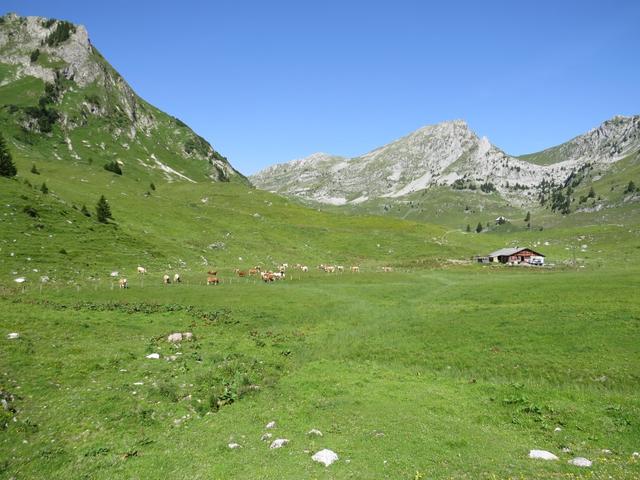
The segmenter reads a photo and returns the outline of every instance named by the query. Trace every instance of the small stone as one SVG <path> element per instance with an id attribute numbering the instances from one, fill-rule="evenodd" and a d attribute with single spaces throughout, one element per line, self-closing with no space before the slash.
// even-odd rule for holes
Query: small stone
<path id="1" fill-rule="evenodd" d="M 562 428 L 560 427 L 556 427 L 554 430 L 554 432 L 558 432 L 562 431 Z"/>
<path id="2" fill-rule="evenodd" d="M 610 455 L 612 452 L 611 450 L 607 449 L 602 449 L 602 453 L 606 455 Z"/>
<path id="3" fill-rule="evenodd" d="M 591 467 L 593 463 L 589 460 L 583 457 L 576 457 L 568 461 L 569 464 L 579 467 Z"/>
<path id="4" fill-rule="evenodd" d="M 289 443 L 289 440 L 288 439 L 280 438 L 273 441 L 270 446 L 270 449 L 274 449 L 283 447 L 284 446 Z"/>
<path id="5" fill-rule="evenodd" d="M 322 437 L 323 436 L 322 432 L 317 429 L 313 428 L 315 429 L 311 429 L 308 433 L 307 431 L 307 435 L 311 435 L 318 436 Z"/>
<path id="6" fill-rule="evenodd" d="M 270 421 L 264 428 L 271 429 L 276 427 L 276 422 L 274 421 Z"/>
<path id="7" fill-rule="evenodd" d="M 159 359 L 160 357 L 161 356 L 157 353 L 152 353 L 148 355 L 147 354 L 146 358 L 151 359 Z"/>
<path id="8" fill-rule="evenodd" d="M 228 446 L 229 449 L 235 449 L 242 448 L 240 447 L 242 446 L 237 443 L 229 443 Z"/>
<path id="9" fill-rule="evenodd" d="M 173 333 L 169 335 L 168 334 L 167 340 L 168 342 L 175 343 L 182 341 L 183 337 L 182 333 L 178 332 L 177 333 Z"/>
<path id="10" fill-rule="evenodd" d="M 549 460 L 556 460 L 560 459 L 557 456 L 550 452 L 542 450 L 538 450 L 534 449 L 535 450 L 530 450 L 528 457 L 534 459 Z"/>
<path id="11" fill-rule="evenodd" d="M 267 441 L 272 438 L 272 434 L 270 433 L 266 433 L 262 435 L 261 438 L 262 441 Z"/>
<path id="12" fill-rule="evenodd" d="M 18 339 L 20 336 L 20 334 L 16 332 L 12 332 L 7 335 L 7 339 Z"/>
<path id="13" fill-rule="evenodd" d="M 327 449 L 322 449 L 312 456 L 312 460 L 321 463 L 327 467 L 339 459 L 337 454 L 331 450 Z"/>
<path id="14" fill-rule="evenodd" d="M 640 452 L 633 452 L 632 455 L 633 458 L 640 458 Z"/>
<path id="15" fill-rule="evenodd" d="M 142 382 L 134 382 L 133 385 L 140 386 L 145 384 Z"/>

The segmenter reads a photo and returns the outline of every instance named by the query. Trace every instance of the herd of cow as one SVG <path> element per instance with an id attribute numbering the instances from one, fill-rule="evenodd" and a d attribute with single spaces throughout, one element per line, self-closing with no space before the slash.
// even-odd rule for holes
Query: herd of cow
<path id="1" fill-rule="evenodd" d="M 234 274 L 240 277 L 255 277 L 259 276 L 264 283 L 269 283 L 286 278 L 286 273 L 289 268 L 289 264 L 283 262 L 276 271 L 269 270 L 264 272 L 260 266 L 256 266 L 247 270 L 234 269 Z M 340 273 L 345 271 L 344 265 L 331 265 L 319 264 L 317 269 L 326 273 Z M 221 282 L 217 271 L 209 270 L 206 283 L 208 285 L 217 285 Z M 292 267 L 304 273 L 309 272 L 309 267 L 301 264 L 297 264 Z M 128 288 L 128 280 L 125 278 L 119 278 L 119 287 L 124 289 Z M 164 274 L 162 278 L 164 284 L 172 284 L 171 275 Z M 173 274 L 173 283 L 181 283 L 181 277 L 179 273 Z M 138 266 L 137 273 L 144 276 L 147 272 L 146 267 Z M 350 272 L 355 273 L 361 272 L 359 266 L 350 266 Z M 382 271 L 388 272 L 392 271 L 391 267 L 382 267 Z M 111 276 L 117 276 L 118 272 L 112 272 Z"/>

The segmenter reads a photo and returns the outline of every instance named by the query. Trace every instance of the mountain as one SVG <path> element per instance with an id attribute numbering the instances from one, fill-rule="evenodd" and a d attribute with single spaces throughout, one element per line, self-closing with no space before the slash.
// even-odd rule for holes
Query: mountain
<path id="1" fill-rule="evenodd" d="M 247 181 L 210 144 L 178 119 L 166 114 L 140 98 L 93 46 L 85 27 L 64 21 L 32 16 L 23 18 L 14 13 L 0 17 L 0 124 L 17 149 L 29 148 L 41 153 L 43 157 L 69 162 L 92 162 L 99 169 L 104 163 L 116 162 L 127 175 L 148 175 L 173 181 L 199 182 L 204 181 Z"/>
<path id="2" fill-rule="evenodd" d="M 461 119 L 424 127 L 402 138 L 359 157 L 349 159 L 325 154 L 315 154 L 306 158 L 268 167 L 249 178 L 256 186 L 275 192 L 333 205 L 357 205 L 371 200 L 384 198 L 395 199 L 432 188 L 445 186 L 457 190 L 480 190 L 488 194 L 494 191 L 507 202 L 524 205 L 537 202 L 549 185 L 562 186 L 572 174 L 595 165 L 603 169 L 640 150 L 640 116 L 625 117 L 619 116 L 605 122 L 601 126 L 562 145 L 542 152 L 517 158 L 509 155 L 490 143 L 486 137 L 480 138 Z"/>

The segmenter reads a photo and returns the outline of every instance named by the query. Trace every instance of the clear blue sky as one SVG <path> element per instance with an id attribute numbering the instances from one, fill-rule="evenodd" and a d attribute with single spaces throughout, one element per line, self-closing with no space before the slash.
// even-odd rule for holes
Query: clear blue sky
<path id="1" fill-rule="evenodd" d="M 465 1 L 449 2 L 405 1 L 189 1 L 129 1 L 2 0 L 3 11 L 60 18 L 86 25 L 93 43 L 143 98 L 182 120 L 207 139 L 241 171 L 248 175 L 267 165 L 297 158 L 319 151 L 351 156 L 366 152 L 427 124 L 458 118 L 465 119 L 476 132 L 511 154 L 524 154 L 558 144 L 593 127 L 616 114 L 640 114 L 640 1 Z"/>

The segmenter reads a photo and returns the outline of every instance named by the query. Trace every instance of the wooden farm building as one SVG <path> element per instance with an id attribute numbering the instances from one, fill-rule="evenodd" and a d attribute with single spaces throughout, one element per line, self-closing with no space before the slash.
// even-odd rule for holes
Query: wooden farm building
<path id="1" fill-rule="evenodd" d="M 487 256 L 476 257 L 477 261 L 481 263 L 494 263 L 513 264 L 544 265 L 544 255 L 525 247 L 511 247 L 507 248 L 504 248 L 491 253 Z"/>

